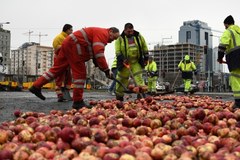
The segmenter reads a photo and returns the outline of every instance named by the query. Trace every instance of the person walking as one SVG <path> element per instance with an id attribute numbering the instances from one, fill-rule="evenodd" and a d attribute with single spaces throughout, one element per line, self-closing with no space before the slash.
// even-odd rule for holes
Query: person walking
<path id="1" fill-rule="evenodd" d="M 71 88 L 72 78 L 70 69 L 67 69 L 67 71 L 62 73 L 57 77 L 56 77 L 55 81 L 56 85 L 55 90 L 56 93 L 58 98 L 58 102 L 62 102 L 66 100 L 64 99 L 63 95 L 62 88 L 63 87 L 69 92 Z M 68 24 L 65 24 L 63 27 L 62 32 L 55 37 L 52 44 L 54 51 L 54 64 L 55 62 L 57 57 L 59 53 L 62 43 L 66 37 L 72 33 L 73 31 L 72 25 Z"/>
<path id="2" fill-rule="evenodd" d="M 113 63 L 111 67 L 111 70 L 113 74 L 113 77 L 116 78 L 117 72 L 117 60 L 115 56 Z M 113 80 L 108 90 L 109 93 L 113 96 L 115 96 L 115 92 L 116 82 L 117 81 Z"/>
<path id="3" fill-rule="evenodd" d="M 77 109 L 84 107 L 88 107 L 88 105 L 84 102 L 83 97 L 84 86 L 86 78 L 86 69 L 85 62 L 91 59 L 93 59 L 94 64 L 98 66 L 100 70 L 104 72 L 107 78 L 112 78 L 112 74 L 108 66 L 104 53 L 106 45 L 119 37 L 119 30 L 115 27 L 108 28 L 90 27 L 86 27 L 88 28 L 83 28 L 74 32 L 67 37 L 65 39 L 63 42 L 56 60 L 53 67 L 52 67 L 34 82 L 32 87 L 28 90 L 44 101 L 45 99 L 41 92 L 41 87 L 45 84 L 49 82 L 67 70 L 70 65 L 72 71 L 73 81 L 73 103 L 72 108 Z"/>
<path id="4" fill-rule="evenodd" d="M 158 75 L 157 70 L 157 65 L 155 61 L 154 61 L 152 56 L 149 56 L 149 59 L 146 67 L 145 68 L 146 72 L 147 70 L 148 86 L 148 93 L 151 95 L 155 95 L 156 93 L 156 88 Z"/>
<path id="5" fill-rule="evenodd" d="M 240 108 L 240 27 L 234 24 L 234 19 L 230 14 L 229 16 L 225 18 L 224 23 L 223 21 L 226 30 L 225 30 L 220 39 L 220 43 L 218 47 L 218 57 L 217 61 L 220 63 L 224 63 L 223 58 L 225 55 L 227 65 L 230 72 L 230 85 L 233 92 L 233 94 L 235 101 L 233 108 L 234 110 Z"/>
<path id="6" fill-rule="evenodd" d="M 185 55 L 184 58 L 184 60 L 180 61 L 180 63 L 178 65 L 179 70 L 182 72 L 182 76 L 184 84 L 184 93 L 187 95 L 190 91 L 191 93 L 192 87 L 191 89 L 191 84 L 193 76 L 193 71 L 196 76 L 197 74 L 195 63 L 190 60 L 190 56 L 189 55 Z"/>
<path id="7" fill-rule="evenodd" d="M 123 85 L 128 86 L 128 81 L 130 76 L 130 72 L 126 65 L 130 65 L 130 69 L 132 72 L 135 80 L 137 85 L 139 86 L 143 86 L 144 85 L 144 81 L 142 77 L 142 72 L 147 63 L 148 59 L 148 52 L 147 43 L 146 43 L 144 38 L 138 31 L 134 30 L 134 26 L 130 23 L 126 23 L 124 27 L 124 31 L 122 32 L 120 37 L 115 41 L 115 49 L 117 60 L 117 67 L 118 71 L 117 74 L 116 79 L 120 81 Z M 116 99 L 122 101 L 124 100 L 124 88 L 118 83 L 116 83 Z M 140 94 L 138 94 L 138 98 L 140 98 Z"/>

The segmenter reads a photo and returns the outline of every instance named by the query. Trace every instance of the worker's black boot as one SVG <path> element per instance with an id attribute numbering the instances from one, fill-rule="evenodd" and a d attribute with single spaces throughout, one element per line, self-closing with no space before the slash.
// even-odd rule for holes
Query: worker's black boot
<path id="1" fill-rule="evenodd" d="M 34 94 L 39 98 L 43 100 L 47 99 L 42 95 L 41 91 L 42 90 L 33 86 L 29 88 L 29 91 Z"/>
<path id="2" fill-rule="evenodd" d="M 145 98 L 146 97 L 145 93 L 141 93 L 137 94 L 137 99 Z"/>
<path id="3" fill-rule="evenodd" d="M 67 100 L 65 99 L 64 99 L 63 95 L 59 96 L 58 97 L 58 102 L 63 102 Z"/>
<path id="4" fill-rule="evenodd" d="M 192 95 L 194 94 L 194 90 L 192 90 L 189 92 L 191 96 Z"/>
<path id="5" fill-rule="evenodd" d="M 232 106 L 233 110 L 235 110 L 240 109 L 240 99 L 235 99 L 235 103 L 233 107 Z"/>
<path id="6" fill-rule="evenodd" d="M 116 100 L 123 101 L 124 101 L 124 100 L 123 96 L 120 96 L 116 95 Z"/>
<path id="7" fill-rule="evenodd" d="M 152 92 L 149 91 L 145 94 L 152 95 Z"/>
<path id="8" fill-rule="evenodd" d="M 156 94 L 156 92 L 152 92 L 152 94 L 150 95 L 155 96 Z M 145 97 L 144 96 L 144 98 L 145 98 Z"/>
<path id="9" fill-rule="evenodd" d="M 86 104 L 83 100 L 81 101 L 77 101 L 73 102 L 72 108 L 74 109 L 78 109 L 76 110 L 83 108 L 84 107 L 89 108 L 93 108 L 88 104 Z"/>

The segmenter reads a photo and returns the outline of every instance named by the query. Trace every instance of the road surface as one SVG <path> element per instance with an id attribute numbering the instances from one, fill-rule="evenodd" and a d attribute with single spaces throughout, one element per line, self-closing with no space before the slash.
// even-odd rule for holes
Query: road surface
<path id="1" fill-rule="evenodd" d="M 19 110 L 23 112 L 30 111 L 49 113 L 49 111 L 54 109 L 57 110 L 61 110 L 65 111 L 71 109 L 72 101 L 66 102 L 57 102 L 57 100 L 55 92 L 51 91 L 43 91 L 43 93 L 46 97 L 45 101 L 41 100 L 31 93 L 27 91 L 23 91 L 21 92 L 0 92 L 0 123 L 4 122 L 5 121 L 10 121 L 15 119 L 14 115 L 13 114 L 15 110 Z M 108 92 L 104 91 L 100 90 L 102 91 L 85 91 L 84 94 L 84 98 L 86 101 L 93 100 L 103 100 L 115 98 L 115 97 L 110 95 Z M 233 100 L 232 94 L 230 93 L 213 93 L 199 92 L 194 94 L 203 95 L 208 95 L 215 98 L 216 96 L 220 97 L 220 96 L 225 100 Z M 134 100 L 136 98 L 136 94 L 131 94 Z M 176 94 L 180 94 L 182 93 L 178 93 Z"/>

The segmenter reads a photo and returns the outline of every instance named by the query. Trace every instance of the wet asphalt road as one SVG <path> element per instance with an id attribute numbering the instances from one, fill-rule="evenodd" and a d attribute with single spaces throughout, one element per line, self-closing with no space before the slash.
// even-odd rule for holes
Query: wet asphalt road
<path id="1" fill-rule="evenodd" d="M 4 122 L 5 121 L 10 121 L 15 119 L 14 115 L 13 114 L 15 110 L 20 110 L 23 112 L 30 111 L 39 112 L 50 113 L 48 112 L 54 109 L 55 110 L 61 110 L 65 111 L 71 109 L 72 103 L 72 101 L 64 102 L 57 102 L 57 100 L 55 92 L 46 90 L 42 92 L 46 98 L 46 100 L 45 101 L 41 100 L 31 93 L 27 91 L 17 92 L 0 92 L 0 123 Z M 107 91 L 85 91 L 84 94 L 84 98 L 86 101 L 93 100 L 102 100 L 111 99 L 115 98 L 115 96 L 111 96 Z M 232 94 L 230 93 L 213 93 L 200 92 L 194 94 L 203 95 L 208 95 L 215 98 L 216 97 L 220 97 L 224 100 L 233 100 Z M 136 98 L 136 94 L 131 94 L 134 100 Z M 180 95 L 182 94 L 180 93 L 175 93 Z"/>
<path id="2" fill-rule="evenodd" d="M 1 91 L 0 94 L 0 123 L 4 122 L 5 121 L 10 121 L 15 119 L 14 115 L 13 114 L 15 110 L 20 110 L 23 112 L 29 111 L 40 112 L 49 113 L 49 111 L 54 109 L 59 110 L 63 110 L 65 111 L 71 109 L 72 103 L 72 101 L 64 102 L 57 102 L 57 100 L 55 92 L 51 91 L 43 91 L 43 94 L 46 98 L 46 100 L 44 101 L 38 98 L 34 95 L 31 93 L 27 91 L 17 92 L 5 92 Z M 84 98 L 86 101 L 91 100 L 103 100 L 115 98 L 104 91 L 96 92 L 91 92 L 87 91 L 85 92 L 84 93 Z"/>

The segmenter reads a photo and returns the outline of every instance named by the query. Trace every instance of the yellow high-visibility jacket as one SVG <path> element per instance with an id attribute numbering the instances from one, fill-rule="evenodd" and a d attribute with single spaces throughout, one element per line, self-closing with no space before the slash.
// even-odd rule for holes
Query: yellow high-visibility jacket
<path id="1" fill-rule="evenodd" d="M 152 63 L 147 62 L 149 63 L 145 66 L 145 69 L 150 77 L 157 76 L 156 73 L 157 75 L 157 65 L 155 61 L 150 62 Z"/>
<path id="2" fill-rule="evenodd" d="M 227 49 L 224 51 L 228 54 L 232 49 L 238 46 L 239 48 L 240 44 L 240 27 L 236 25 L 230 25 L 224 32 L 221 37 L 219 46 L 223 46 Z M 233 44 L 236 43 L 235 45 Z"/>
<path id="3" fill-rule="evenodd" d="M 64 40 L 68 35 L 67 33 L 63 32 L 62 32 L 56 36 L 53 41 L 52 45 L 54 49 L 55 52 L 61 47 L 62 43 Z"/>
<path id="4" fill-rule="evenodd" d="M 119 63 L 121 62 L 120 61 L 123 61 L 123 59 L 127 59 L 130 64 L 134 63 L 139 62 L 142 67 L 143 67 L 145 58 L 149 57 L 148 56 L 148 51 L 147 44 L 144 38 L 139 32 L 135 31 L 134 30 L 134 35 L 131 43 L 129 43 L 129 40 L 124 33 L 124 31 L 121 35 L 115 42 L 115 49 L 116 57 L 118 57 L 118 61 L 117 60 L 118 65 L 123 65 Z M 122 57 L 121 60 L 119 58 L 120 57 Z"/>
<path id="5" fill-rule="evenodd" d="M 196 66 L 195 66 L 194 62 L 190 61 L 188 63 L 184 60 L 183 60 L 178 64 L 178 68 L 182 71 L 182 78 L 185 79 L 192 79 L 192 72 L 196 70 Z"/>
<path id="6" fill-rule="evenodd" d="M 111 68 L 117 68 L 117 58 L 115 57 L 113 62 Z"/>
<path id="7" fill-rule="evenodd" d="M 226 60 L 230 72 L 235 69 L 239 69 L 240 67 L 240 27 L 236 25 L 230 25 L 224 32 L 222 36 L 221 35 L 220 43 L 218 47 L 219 48 L 218 55 L 218 59 L 222 59 L 224 57 L 224 53 L 226 53 Z"/>

